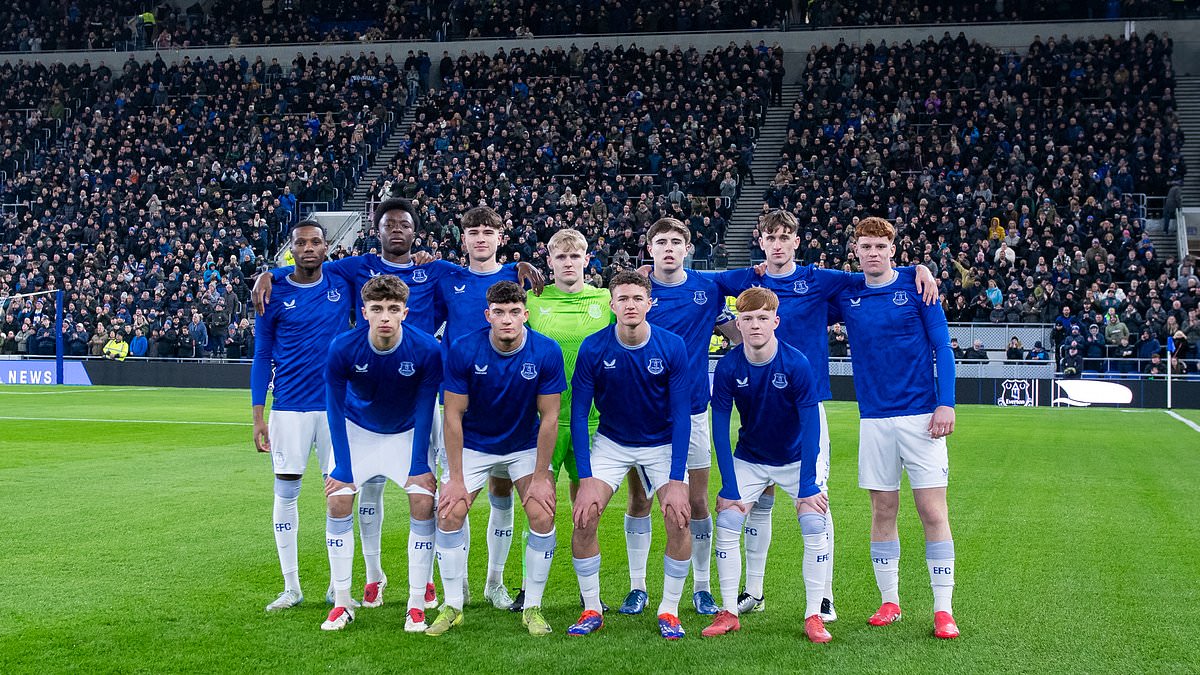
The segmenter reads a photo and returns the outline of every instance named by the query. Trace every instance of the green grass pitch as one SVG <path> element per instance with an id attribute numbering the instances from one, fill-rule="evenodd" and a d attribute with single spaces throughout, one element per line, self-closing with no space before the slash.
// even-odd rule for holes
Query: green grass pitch
<path id="1" fill-rule="evenodd" d="M 708 621 L 690 611 L 690 580 L 681 617 L 689 636 L 677 644 L 658 639 L 653 616 L 623 617 L 613 612 L 603 632 L 586 639 L 568 639 L 562 632 L 578 616 L 577 587 L 570 563 L 568 503 L 560 486 L 559 547 L 546 597 L 546 612 L 556 634 L 539 640 L 526 635 L 516 615 L 483 607 L 485 499 L 473 509 L 472 603 L 462 627 L 439 639 L 403 633 L 407 508 L 400 489 L 388 487 L 383 562 L 393 584 L 383 608 L 360 611 L 357 622 L 340 635 L 320 632 L 328 576 L 319 475 L 310 470 L 301 497 L 301 576 L 307 599 L 301 607 L 272 616 L 262 610 L 282 587 L 271 532 L 270 460 L 251 448 L 248 393 L 244 391 L 30 387 L 0 390 L 0 475 L 5 511 L 0 520 L 0 672 L 249 672 L 380 671 L 557 673 L 826 671 L 831 672 L 1196 672 L 1200 667 L 1197 481 L 1200 477 L 1200 435 L 1160 411 L 1012 409 L 963 406 L 952 441 L 950 511 L 958 558 L 955 612 L 964 636 L 948 643 L 931 638 L 931 602 L 920 528 L 907 492 L 901 510 L 903 623 L 880 630 L 864 624 L 879 602 L 868 556 L 868 502 L 856 485 L 857 411 L 850 403 L 828 405 L 833 448 L 832 503 L 836 521 L 836 605 L 840 616 L 830 645 L 811 645 L 802 638 L 801 544 L 793 511 L 780 502 L 767 578 L 768 612 L 745 617 L 741 633 L 707 641 L 698 635 Z M 628 590 L 621 520 L 623 495 L 617 495 L 602 525 L 602 596 L 614 607 Z M 652 604 L 660 595 L 663 534 L 657 521 L 649 575 Z M 519 537 L 507 565 L 510 588 L 520 581 Z M 361 592 L 362 562 L 357 557 L 354 593 Z"/>

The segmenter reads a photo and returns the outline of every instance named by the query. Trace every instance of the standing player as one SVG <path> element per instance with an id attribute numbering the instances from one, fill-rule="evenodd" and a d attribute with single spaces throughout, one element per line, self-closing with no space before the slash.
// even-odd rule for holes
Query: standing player
<path id="1" fill-rule="evenodd" d="M 604 626 L 599 583 L 600 555 L 597 534 L 598 522 L 608 502 L 631 468 L 648 494 L 658 494 L 667 536 L 663 597 L 657 612 L 660 634 L 667 639 L 679 639 L 685 634 L 678 618 L 678 606 L 688 572 L 691 544 L 687 528 L 690 515 L 686 471 L 690 426 L 691 382 L 687 371 L 688 357 L 682 339 L 666 330 L 651 327 L 645 317 L 650 308 L 650 280 L 632 272 L 620 272 L 611 279 L 612 308 L 617 318 L 616 328 L 606 328 L 586 338 L 581 346 L 572 383 L 572 441 L 581 482 L 574 506 L 573 561 L 585 607 L 579 621 L 568 629 L 568 635 L 589 635 Z M 595 438 L 589 437 L 587 423 L 593 400 L 601 416 Z"/>
<path id="2" fill-rule="evenodd" d="M 615 319 L 610 307 L 611 297 L 608 289 L 596 288 L 584 282 L 584 271 L 588 263 L 587 242 L 583 234 L 573 229 L 562 229 L 552 235 L 547 245 L 550 266 L 554 283 L 546 287 L 541 294 L 528 296 L 529 326 L 557 342 L 563 352 L 565 376 L 569 384 L 563 396 L 553 462 L 555 475 L 565 468 L 570 484 L 570 496 L 574 500 L 579 484 L 570 435 L 570 384 L 580 346 L 586 337 L 612 324 Z M 600 417 L 593 405 L 588 421 L 590 434 L 594 434 Z"/>
<path id="3" fill-rule="evenodd" d="M 859 486 L 870 491 L 872 516 L 871 555 L 883 605 L 868 621 L 873 626 L 886 626 L 902 618 L 898 593 L 900 548 L 896 523 L 902 470 L 907 472 L 926 538 L 926 558 L 934 599 L 934 636 L 953 639 L 960 635 L 951 611 L 954 582 L 954 547 L 947 510 L 948 452 L 945 438 L 955 430 L 955 365 L 945 316 L 940 306 L 926 306 L 913 291 L 904 288 L 893 265 L 895 229 L 885 220 L 873 217 L 862 220 L 856 232 L 855 252 L 866 277 L 846 290 L 838 300 L 850 340 L 856 392 L 860 410 Z"/>
<path id="4" fill-rule="evenodd" d="M 781 322 L 777 335 L 779 339 L 804 353 L 811 364 L 820 401 L 831 399 L 828 363 L 828 303 L 859 275 L 807 265 L 797 265 L 795 259 L 798 242 L 798 222 L 791 212 L 777 210 L 767 215 L 760 226 L 760 244 L 767 257 L 766 273 L 761 277 L 754 268 L 727 271 L 711 275 L 725 295 L 735 297 L 748 288 L 759 286 L 772 290 L 778 297 Z M 763 582 L 772 529 L 771 512 L 774 502 L 774 487 L 767 489 L 751 509 L 746 520 L 746 590 L 738 597 L 741 613 L 764 610 Z M 822 604 L 822 617 L 827 624 L 837 620 L 833 604 L 832 578 L 834 545 L 834 528 L 831 512 L 826 512 L 829 558 L 825 597 Z M 823 403 L 819 407 L 821 424 L 820 449 L 817 466 L 817 482 L 825 492 L 830 463 L 828 427 Z M 937 299 L 937 287 L 931 273 L 923 266 L 898 270 L 909 285 L 915 270 L 918 288 L 924 291 L 927 303 Z"/>
<path id="5" fill-rule="evenodd" d="M 445 589 L 445 604 L 427 633 L 437 636 L 462 623 L 462 579 L 466 562 L 463 525 L 474 499 L 491 476 L 503 476 L 517 485 L 532 530 L 524 551 L 528 577 L 523 622 L 532 636 L 548 635 L 552 629 L 541 613 L 541 601 L 556 546 L 555 519 L 555 492 L 551 470 L 561 395 L 566 388 L 561 348 L 552 340 L 524 326 L 528 316 L 525 291 L 512 281 L 500 281 L 487 290 L 487 320 L 491 328 L 470 333 L 451 345 L 444 368 L 446 463 L 440 491 L 439 520 L 436 550 Z"/>
<path id="6" fill-rule="evenodd" d="M 434 506 L 429 440 L 435 402 L 442 376 L 440 348 L 433 337 L 415 328 L 401 326 L 407 312 L 408 289 L 403 282 L 391 275 L 382 275 L 367 282 L 362 289 L 363 315 L 369 325 L 339 336 L 330 344 L 326 378 L 326 406 L 336 465 L 325 483 L 328 502 L 327 543 L 335 596 L 334 605 L 321 629 L 340 630 L 354 620 L 350 589 L 354 552 L 353 509 L 356 486 L 379 475 L 392 480 L 408 491 L 410 505 L 408 614 L 405 631 L 424 632 L 425 584 L 433 556 Z"/>
<path id="7" fill-rule="evenodd" d="M 653 258 L 651 306 L 647 319 L 652 326 L 670 331 L 683 339 L 689 355 L 691 432 L 688 461 L 689 489 L 691 516 L 693 587 L 693 606 L 699 614 L 711 615 L 719 611 L 710 591 L 713 522 L 709 511 L 708 488 L 711 457 L 708 413 L 709 395 L 708 350 L 714 325 L 735 344 L 741 339 L 726 311 L 723 296 L 714 282 L 682 267 L 691 241 L 690 228 L 676 218 L 662 218 L 647 230 L 648 251 Z M 630 573 L 630 592 L 618 611 L 623 614 L 640 614 L 647 604 L 646 569 L 651 542 L 650 499 L 641 489 L 635 476 L 630 475 L 629 503 L 625 519 L 625 532 Z"/>
<path id="8" fill-rule="evenodd" d="M 765 288 L 751 288 L 737 297 L 737 326 L 744 340 L 718 363 L 713 384 L 713 432 L 723 489 L 719 492 L 716 539 L 717 563 L 724 608 L 701 634 L 712 637 L 740 629 L 736 596 L 741 573 L 739 542 L 745 515 L 768 485 L 778 485 L 795 500 L 804 546 L 802 573 L 806 594 L 804 631 L 811 642 L 823 643 L 832 640 L 820 615 L 828 563 L 825 513 L 829 500 L 817 484 L 816 469 L 820 429 L 819 402 L 811 367 L 805 355 L 774 337 L 779 324 L 777 295 Z M 736 405 L 740 419 L 736 452 L 731 450 L 729 438 L 732 408 Z"/>
<path id="9" fill-rule="evenodd" d="M 488 207 L 474 207 L 461 217 L 462 243 L 469 262 L 468 268 L 456 268 L 441 278 L 436 286 L 437 302 L 446 307 L 447 316 L 442 345 L 445 351 L 463 336 L 488 327 L 486 312 L 488 305 L 486 294 L 491 285 L 501 281 L 519 282 L 516 264 L 502 265 L 497 259 L 504 222 L 495 211 Z M 491 506 L 486 539 L 488 548 L 488 575 L 485 587 L 485 598 L 494 606 L 501 609 L 510 609 L 513 601 L 504 583 L 503 574 L 512 543 L 514 515 L 511 480 L 494 476 L 489 481 L 489 499 Z M 535 271 L 531 280 L 536 291 L 541 291 L 541 275 Z M 469 555 L 470 529 L 468 523 L 464 537 L 466 549 Z"/>
<path id="10" fill-rule="evenodd" d="M 409 289 L 405 324 L 432 335 L 445 319 L 445 309 L 435 303 L 435 285 L 442 277 L 460 267 L 446 261 L 436 260 L 417 266 L 413 260 L 412 247 L 420 222 L 416 205 L 407 199 L 387 199 L 375 208 L 373 222 L 378 232 L 383 255 L 368 253 L 327 262 L 323 267 L 329 276 L 339 280 L 349 288 L 358 307 L 354 311 L 347 306 L 344 311 L 356 314 L 362 309 L 361 290 L 370 279 L 382 275 L 392 275 L 400 278 Z M 381 560 L 381 542 L 384 513 L 383 491 L 387 481 L 378 476 L 359 486 L 359 521 L 366 580 L 363 595 L 363 604 L 368 607 L 381 606 L 387 582 Z M 273 281 L 279 282 L 292 270 L 289 266 L 259 276 L 254 286 L 254 299 L 261 312 L 268 306 L 272 297 Z M 441 445 L 441 416 L 435 414 L 431 443 L 438 449 Z M 429 582 L 426 589 L 426 608 L 437 605 L 433 585 Z M 409 556 L 422 554 L 410 549 Z"/>
<path id="11" fill-rule="evenodd" d="M 321 272 L 328 248 L 322 226 L 314 221 L 302 221 L 291 230 L 291 252 L 297 263 L 294 271 L 280 282 L 279 301 L 255 318 L 256 345 L 250 374 L 255 446 L 258 451 L 271 454 L 275 476 L 273 516 L 275 539 L 285 586 L 284 591 L 265 608 L 269 612 L 293 607 L 304 600 L 298 577 L 298 497 L 311 449 L 315 448 L 323 475 L 330 470 L 330 436 L 325 414 L 324 363 L 313 355 L 325 354 L 333 337 L 348 327 L 347 314 L 352 302 L 347 288 L 335 278 Z M 266 395 L 274 371 L 273 404 L 269 422 L 264 419 Z"/>

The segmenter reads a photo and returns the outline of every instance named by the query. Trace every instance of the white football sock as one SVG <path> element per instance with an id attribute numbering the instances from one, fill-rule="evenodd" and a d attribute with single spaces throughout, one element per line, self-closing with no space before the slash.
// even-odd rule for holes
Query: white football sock
<path id="1" fill-rule="evenodd" d="M 625 514 L 625 533 L 631 590 L 647 590 L 646 581 L 648 559 L 652 537 L 650 516 L 635 517 Z"/>
<path id="2" fill-rule="evenodd" d="M 664 576 L 663 595 L 656 614 L 668 614 L 678 617 L 679 609 L 679 604 L 690 565 L 690 558 L 682 560 L 676 560 L 664 555 Z"/>
<path id="3" fill-rule="evenodd" d="M 815 513 L 806 513 L 799 516 L 804 546 L 802 569 L 806 595 L 806 603 L 805 618 L 820 613 L 823 594 L 826 582 L 826 571 L 828 558 L 827 549 L 826 519 L 823 515 Z"/>
<path id="4" fill-rule="evenodd" d="M 756 599 L 762 599 L 766 562 L 772 536 L 772 510 L 774 502 L 774 495 L 762 495 L 751 508 L 746 518 L 744 527 L 746 563 L 746 592 Z"/>
<path id="5" fill-rule="evenodd" d="M 876 580 L 881 594 L 882 603 L 891 603 L 899 605 L 898 589 L 899 579 L 900 545 L 898 540 L 875 542 L 869 543 Z"/>
<path id="6" fill-rule="evenodd" d="M 463 536 L 463 563 L 461 573 L 463 584 L 466 585 L 469 580 L 469 558 L 471 547 L 471 534 L 470 517 L 469 516 L 464 519 L 462 528 Z"/>
<path id="7" fill-rule="evenodd" d="M 827 507 L 826 518 L 827 552 L 826 579 L 823 597 L 829 599 L 832 604 L 834 597 L 833 586 L 834 570 L 834 556 L 835 552 L 834 543 L 834 521 L 832 517 L 832 512 Z"/>
<path id="8" fill-rule="evenodd" d="M 350 607 L 351 601 L 350 592 L 355 543 L 353 527 L 354 519 L 352 514 L 342 518 L 327 517 L 326 537 L 328 554 L 335 595 L 334 600 L 335 606 Z"/>
<path id="9" fill-rule="evenodd" d="M 300 592 L 297 543 L 298 535 L 298 509 L 297 505 L 301 484 L 301 480 L 282 480 L 275 477 L 274 481 L 273 524 L 276 546 L 286 590 Z"/>
<path id="10" fill-rule="evenodd" d="M 737 600 L 742 571 L 742 558 L 739 544 L 742 532 L 744 516 L 735 509 L 730 508 L 718 513 L 716 520 L 716 527 L 714 535 L 717 554 L 717 568 L 723 609 L 737 615 L 738 613 Z"/>
<path id="11" fill-rule="evenodd" d="M 435 547 L 438 564 L 442 580 L 445 603 L 452 608 L 461 610 L 463 605 L 463 571 L 465 567 L 465 557 L 463 539 L 465 534 L 463 529 L 447 532 L 438 527 L 436 535 Z"/>
<path id="12" fill-rule="evenodd" d="M 585 610 L 590 610 L 603 613 L 603 606 L 600 600 L 600 582 L 599 573 L 601 556 L 598 554 L 588 558 L 573 558 L 573 566 L 576 573 Z"/>
<path id="13" fill-rule="evenodd" d="M 541 534 L 530 531 L 526 544 L 524 558 L 528 576 L 526 583 L 524 608 L 540 607 L 551 566 L 556 546 L 556 531 L 552 528 L 549 533 Z"/>
<path id="14" fill-rule="evenodd" d="M 710 591 L 710 564 L 712 556 L 712 548 L 713 520 L 710 515 L 702 519 L 694 519 L 690 521 L 690 528 L 692 536 L 692 546 L 691 561 L 693 576 L 693 592 Z"/>
<path id="15" fill-rule="evenodd" d="M 424 598 L 426 581 L 432 572 L 434 554 L 435 530 L 435 519 L 419 520 L 410 516 L 410 530 L 408 540 L 408 574 L 409 586 L 408 609 L 424 609 Z"/>
<path id="16" fill-rule="evenodd" d="M 954 585 L 954 545 L 952 539 L 943 541 L 926 541 L 926 556 L 934 599 L 934 611 L 952 613 L 952 597 Z"/>
<path id="17" fill-rule="evenodd" d="M 383 580 L 383 573 L 381 565 L 381 538 L 384 513 L 383 492 L 386 485 L 386 477 L 378 476 L 365 481 L 360 487 L 358 504 L 360 539 L 365 568 L 366 583 L 373 583 Z"/>
<path id="18" fill-rule="evenodd" d="M 487 535 L 488 559 L 488 568 L 487 585 L 504 585 L 504 571 L 513 540 L 514 519 L 513 496 L 502 497 L 489 494 L 489 500 L 491 505 Z"/>

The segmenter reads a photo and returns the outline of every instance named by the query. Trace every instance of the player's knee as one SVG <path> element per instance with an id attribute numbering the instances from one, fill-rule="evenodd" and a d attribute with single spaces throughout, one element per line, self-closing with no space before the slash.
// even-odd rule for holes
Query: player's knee
<path id="1" fill-rule="evenodd" d="M 298 476 L 291 478 L 286 478 L 282 476 L 276 476 L 274 483 L 274 494 L 281 499 L 288 500 L 294 500 L 298 498 L 301 487 L 301 481 Z"/>
<path id="2" fill-rule="evenodd" d="M 691 513 L 691 518 L 695 520 L 703 519 L 709 516 L 709 503 L 706 495 L 691 495 L 689 502 Z"/>
<path id="3" fill-rule="evenodd" d="M 327 503 L 328 515 L 335 518 L 344 518 L 352 514 L 354 503 L 354 495 L 333 495 L 328 498 Z"/>
<path id="4" fill-rule="evenodd" d="M 453 531 L 462 528 L 468 511 L 467 507 L 464 503 L 460 502 L 450 509 L 442 509 L 437 512 L 439 528 L 446 531 Z"/>
<path id="5" fill-rule="evenodd" d="M 302 480 L 302 475 L 298 474 L 275 474 L 276 481 L 296 482 L 298 483 Z"/>
<path id="6" fill-rule="evenodd" d="M 821 514 L 813 512 L 806 512 L 798 516 L 805 548 L 810 553 L 824 553 L 827 546 L 826 527 L 825 517 Z"/>
<path id="7" fill-rule="evenodd" d="M 716 522 L 716 527 L 740 534 L 745 519 L 745 515 L 735 508 L 730 508 L 717 513 Z"/>
<path id="8" fill-rule="evenodd" d="M 423 520 L 430 520 L 434 518 L 435 510 L 435 501 L 432 496 L 420 494 L 409 494 L 410 512 L 411 517 Z"/>
<path id="9" fill-rule="evenodd" d="M 489 495 L 499 497 L 511 497 L 513 489 L 513 485 L 510 480 L 493 476 L 489 478 Z"/>
<path id="10" fill-rule="evenodd" d="M 554 526 L 554 513 L 539 503 L 537 504 L 531 504 L 526 510 L 530 528 L 535 532 L 549 532 Z"/>

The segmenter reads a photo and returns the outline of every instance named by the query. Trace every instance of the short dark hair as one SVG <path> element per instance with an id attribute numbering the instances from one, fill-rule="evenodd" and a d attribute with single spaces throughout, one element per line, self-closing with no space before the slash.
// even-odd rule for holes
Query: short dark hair
<path id="1" fill-rule="evenodd" d="M 321 231 L 322 239 L 327 239 L 327 230 L 320 222 L 310 217 L 303 220 L 295 224 L 291 229 L 290 236 L 294 238 L 295 231 L 304 227 L 312 227 L 317 228 Z"/>
<path id="2" fill-rule="evenodd" d="M 503 221 L 498 213 L 492 208 L 485 206 L 478 206 L 469 210 L 462 216 L 461 223 L 461 230 L 466 230 L 473 227 L 482 227 L 491 226 L 499 230 L 503 230 Z"/>
<path id="3" fill-rule="evenodd" d="M 361 295 L 363 302 L 394 301 L 406 304 L 409 297 L 409 287 L 395 275 L 383 274 L 371 278 L 362 286 Z"/>
<path id="4" fill-rule="evenodd" d="M 381 202 L 375 209 L 373 213 L 373 225 L 378 227 L 380 221 L 388 212 L 398 210 L 408 213 L 412 219 L 414 230 L 420 229 L 420 218 L 416 204 L 410 200 L 402 198 L 390 198 Z"/>
<path id="5" fill-rule="evenodd" d="M 609 282 L 609 288 L 614 289 L 620 285 L 633 285 L 641 287 L 649 294 L 652 289 L 651 281 L 646 277 L 634 271 L 621 271 L 614 275 Z"/>
<path id="6" fill-rule="evenodd" d="M 520 287 L 517 283 L 510 281 L 500 281 L 489 287 L 486 293 L 486 300 L 489 306 L 493 304 L 518 304 L 525 305 L 527 296 L 526 291 Z"/>

